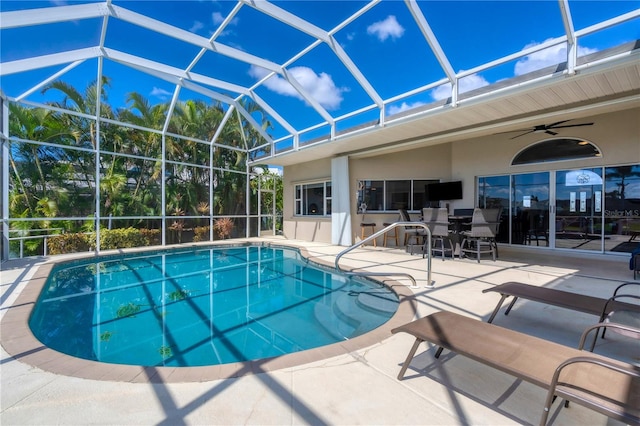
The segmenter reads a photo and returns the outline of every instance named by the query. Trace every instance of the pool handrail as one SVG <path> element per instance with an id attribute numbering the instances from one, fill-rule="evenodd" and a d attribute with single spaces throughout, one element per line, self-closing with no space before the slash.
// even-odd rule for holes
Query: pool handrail
<path id="1" fill-rule="evenodd" d="M 426 224 L 421 222 L 411 222 L 404 221 L 400 222 L 395 222 L 391 224 L 347 248 L 339 253 L 336 257 L 335 262 L 335 267 L 337 271 L 349 275 L 372 276 L 403 276 L 408 278 L 412 283 L 411 288 L 418 288 L 415 278 L 411 275 L 407 273 L 397 272 L 376 272 L 354 271 L 345 271 L 340 268 L 339 263 L 341 257 L 355 249 L 369 242 L 391 230 L 398 227 L 407 227 L 407 226 L 424 228 L 426 231 L 427 243 L 424 247 L 431 247 L 431 234 L 430 230 Z M 427 288 L 433 288 L 434 284 L 431 278 L 431 250 L 427 250 Z"/>

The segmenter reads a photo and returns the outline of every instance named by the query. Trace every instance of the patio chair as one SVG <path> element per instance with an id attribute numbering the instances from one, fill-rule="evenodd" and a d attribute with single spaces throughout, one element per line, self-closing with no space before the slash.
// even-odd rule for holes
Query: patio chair
<path id="1" fill-rule="evenodd" d="M 631 256 L 630 260 L 629 267 L 633 271 L 634 281 L 636 278 L 636 276 L 639 271 L 640 273 L 640 244 L 638 244 L 638 246 L 631 252 Z"/>
<path id="2" fill-rule="evenodd" d="M 404 226 L 404 246 L 407 247 L 411 246 L 410 254 L 413 254 L 413 245 L 419 244 L 419 239 L 425 236 L 425 232 L 422 227 Z M 399 209 L 400 221 L 405 222 L 410 222 L 412 221 L 406 209 Z"/>
<path id="3" fill-rule="evenodd" d="M 430 249 L 434 252 L 440 253 L 443 261 L 447 252 L 451 254 L 452 260 L 454 257 L 454 250 L 453 243 L 450 237 L 449 223 L 448 218 L 448 208 L 423 208 L 423 222 L 428 226 L 431 233 L 432 246 Z M 424 241 L 423 257 L 425 257 L 429 248 L 427 245 L 428 241 Z M 447 242 L 448 247 L 445 247 L 445 239 Z"/>
<path id="4" fill-rule="evenodd" d="M 461 232 L 464 237 L 461 248 L 461 253 L 465 255 L 468 253 L 474 253 L 479 264 L 482 253 L 491 253 L 493 260 L 496 260 L 498 253 L 496 238 L 499 227 L 502 208 L 490 208 L 486 209 L 476 208 L 473 213 L 471 225 L 471 230 Z"/>

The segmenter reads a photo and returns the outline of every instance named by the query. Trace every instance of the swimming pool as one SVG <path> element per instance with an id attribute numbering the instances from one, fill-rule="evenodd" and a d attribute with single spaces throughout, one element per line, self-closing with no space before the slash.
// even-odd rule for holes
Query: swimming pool
<path id="1" fill-rule="evenodd" d="M 109 363 L 146 366 L 204 366 L 275 357 L 354 338 L 378 327 L 388 321 L 398 308 L 398 299 L 395 293 L 381 284 L 362 278 L 349 277 L 309 262 L 295 249 L 255 245 L 236 247 L 199 247 L 148 252 L 118 256 L 105 256 L 57 264 L 50 273 L 29 320 L 29 325 L 34 335 L 48 347 L 75 357 Z"/>

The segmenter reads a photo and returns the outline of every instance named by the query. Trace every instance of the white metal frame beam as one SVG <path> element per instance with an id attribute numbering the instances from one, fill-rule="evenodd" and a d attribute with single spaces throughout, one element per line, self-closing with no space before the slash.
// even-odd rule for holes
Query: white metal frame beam
<path id="1" fill-rule="evenodd" d="M 354 78 L 377 105 L 382 108 L 383 104 L 382 99 L 368 81 L 364 75 L 346 53 L 329 32 L 323 30 L 312 24 L 285 10 L 278 7 L 273 4 L 263 0 L 241 0 L 256 9 L 320 41 L 325 42 L 351 74 Z M 314 48 L 318 43 L 313 43 Z"/>
<path id="2" fill-rule="evenodd" d="M 568 0 L 558 0 L 559 5 L 567 40 L 567 72 L 571 75 L 575 74 L 575 68 L 577 61 L 577 41 L 570 12 Z"/>
<path id="3" fill-rule="evenodd" d="M 407 6 L 417 24 L 435 56 L 450 82 L 452 87 L 451 105 L 456 107 L 458 96 L 458 78 L 449 61 L 427 21 L 422 11 L 415 0 L 404 0 Z"/>

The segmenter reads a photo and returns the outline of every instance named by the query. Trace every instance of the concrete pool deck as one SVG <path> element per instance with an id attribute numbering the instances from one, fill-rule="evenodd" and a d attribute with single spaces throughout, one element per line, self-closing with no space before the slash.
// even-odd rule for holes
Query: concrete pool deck
<path id="1" fill-rule="evenodd" d="M 407 279 L 392 277 L 402 284 L 407 312 L 356 342 L 347 342 L 337 348 L 307 351 L 295 355 L 295 360 L 274 359 L 267 362 L 223 367 L 225 379 L 189 372 L 160 373 L 158 368 L 138 368 L 135 375 L 116 378 L 121 367 L 112 365 L 73 367 L 67 373 L 36 362 L 48 349 L 36 346 L 17 353 L 11 341 L 25 335 L 24 327 L 4 320 L 19 311 L 32 309 L 21 301 L 36 286 L 38 269 L 47 259 L 13 260 L 2 264 L 0 316 L 2 320 L 0 375 L 0 425 L 31 424 L 275 424 L 425 424 L 538 424 L 546 391 L 464 357 L 445 352 L 438 361 L 433 358 L 434 348 L 426 344 L 421 346 L 403 381 L 397 381 L 396 376 L 413 342 L 410 335 L 389 333 L 393 324 L 441 310 L 449 310 L 485 321 L 498 301 L 498 294 L 482 294 L 483 289 L 508 281 L 518 281 L 607 298 L 620 283 L 634 280 L 626 257 L 583 255 L 518 248 L 501 247 L 498 261 L 449 260 L 432 259 L 433 290 L 427 287 L 426 261 L 419 255 L 411 256 L 402 249 L 365 246 L 350 253 L 340 262 L 346 268 L 365 268 L 377 272 L 409 272 L 416 278 L 419 288 L 410 288 Z M 509 316 L 497 315 L 495 324 L 575 347 L 583 329 L 597 321 L 593 316 L 522 300 L 514 308 Z M 640 360 L 640 342 L 609 332 L 606 340 L 599 340 L 596 352 L 638 364 Z M 604 416 L 576 405 L 561 409 L 555 403 L 551 417 L 553 424 L 616 424 Z M 344 247 L 275 238 L 252 239 L 303 247 L 314 260 L 332 265 L 335 257 Z M 110 377 L 109 381 L 94 376 Z"/>

